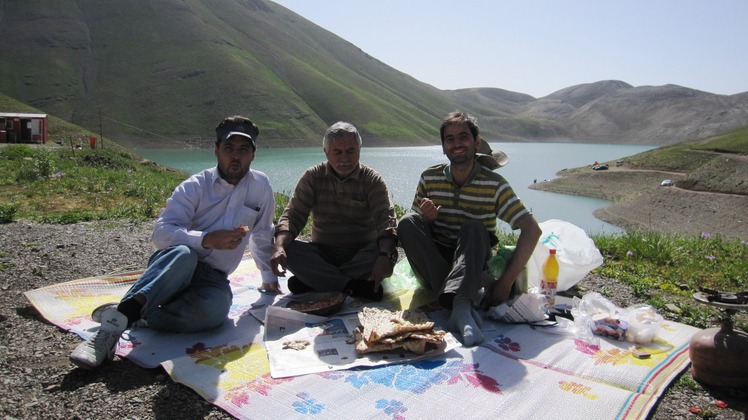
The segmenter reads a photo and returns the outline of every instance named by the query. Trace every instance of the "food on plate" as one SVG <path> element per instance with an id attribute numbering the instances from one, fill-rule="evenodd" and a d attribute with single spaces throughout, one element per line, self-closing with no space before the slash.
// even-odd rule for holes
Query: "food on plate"
<path id="1" fill-rule="evenodd" d="M 422 354 L 429 350 L 429 347 L 437 347 L 442 344 L 446 333 L 440 330 L 433 330 L 434 323 L 428 319 L 423 312 L 413 310 L 391 311 L 385 309 L 365 307 L 358 315 L 361 325 L 353 332 L 356 340 L 356 351 L 361 354 L 375 352 L 388 351 L 402 348 L 417 354 Z"/>
<path id="2" fill-rule="evenodd" d="M 320 292 L 318 293 L 307 293 L 293 297 L 291 301 L 286 306 L 291 309 L 301 312 L 311 314 L 323 316 L 328 316 L 338 312 L 342 307 L 347 296 L 346 294 L 338 292 Z"/>

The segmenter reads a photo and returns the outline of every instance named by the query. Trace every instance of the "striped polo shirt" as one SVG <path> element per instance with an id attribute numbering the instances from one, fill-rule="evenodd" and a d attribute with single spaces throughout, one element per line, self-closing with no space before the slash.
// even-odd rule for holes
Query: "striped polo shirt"
<path id="1" fill-rule="evenodd" d="M 429 198 L 438 206 L 442 206 L 434 223 L 432 233 L 435 241 L 450 247 L 456 246 L 457 235 L 462 225 L 469 220 L 481 220 L 489 233 L 494 245 L 497 241 L 497 217 L 515 229 L 518 220 L 529 212 L 508 183 L 502 176 L 478 164 L 474 165 L 473 171 L 461 187 L 453 181 L 449 164 L 439 164 L 428 168 L 422 172 L 412 207 L 413 211 L 420 212 L 419 205 L 422 198 Z"/>

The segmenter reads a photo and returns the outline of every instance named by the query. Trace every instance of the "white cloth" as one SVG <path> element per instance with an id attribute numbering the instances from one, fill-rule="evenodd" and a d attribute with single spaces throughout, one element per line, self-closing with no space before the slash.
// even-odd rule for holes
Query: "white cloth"
<path id="1" fill-rule="evenodd" d="M 192 176 L 176 187 L 171 197 L 167 200 L 166 207 L 156 222 L 152 237 L 153 243 L 160 249 L 175 245 L 186 245 L 197 251 L 201 260 L 214 268 L 230 274 L 237 268 L 248 244 L 256 265 L 261 272 L 262 280 L 270 283 L 278 281 L 270 266 L 274 232 L 273 221 L 275 210 L 275 203 L 272 188 L 268 178 L 264 173 L 250 169 L 235 187 L 221 178 L 216 166 L 202 171 Z M 222 229 L 232 229 L 239 226 L 247 226 L 249 230 L 241 245 L 233 250 L 223 250 L 207 249 L 202 246 L 203 237 L 209 232 Z"/>

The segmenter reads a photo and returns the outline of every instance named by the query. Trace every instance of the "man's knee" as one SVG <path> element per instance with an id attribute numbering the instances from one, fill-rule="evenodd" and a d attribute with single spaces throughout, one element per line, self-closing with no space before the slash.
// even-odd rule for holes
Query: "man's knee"
<path id="1" fill-rule="evenodd" d="M 156 251 L 150 258 L 149 265 L 156 263 L 162 264 L 171 262 L 176 263 L 181 266 L 189 266 L 196 267 L 199 259 L 197 252 L 191 248 L 185 245 L 176 245 L 171 247 Z"/>
<path id="2" fill-rule="evenodd" d="M 488 232 L 485 226 L 481 221 L 477 220 L 468 220 L 461 226 L 459 235 L 468 237 L 473 238 L 485 236 L 488 239 Z"/>
<path id="3" fill-rule="evenodd" d="M 194 331 L 202 331 L 214 329 L 220 326 L 227 318 L 231 305 L 231 299 L 223 294 L 217 294 L 206 299 L 201 299 L 198 304 L 193 305 L 190 315 L 192 320 L 190 324 L 194 327 Z"/>
<path id="4" fill-rule="evenodd" d="M 417 232 L 423 230 L 424 223 L 422 216 L 416 213 L 408 213 L 401 218 L 398 224 L 398 234 L 401 238 L 403 234 L 407 236 L 409 234 L 413 232 Z"/>

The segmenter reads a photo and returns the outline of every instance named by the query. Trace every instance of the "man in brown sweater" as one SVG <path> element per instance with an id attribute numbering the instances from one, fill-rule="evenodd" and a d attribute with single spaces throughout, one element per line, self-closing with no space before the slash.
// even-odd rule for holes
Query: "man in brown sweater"
<path id="1" fill-rule="evenodd" d="M 271 265 L 276 275 L 284 276 L 288 268 L 293 275 L 288 279 L 288 288 L 293 294 L 313 291 L 343 291 L 359 297 L 378 300 L 383 297 L 382 280 L 390 276 L 397 258 L 396 215 L 383 177 L 372 169 L 359 163 L 362 140 L 358 131 L 351 123 L 339 122 L 329 127 L 323 138 L 323 150 L 328 160 L 307 169 L 303 174 L 275 228 L 275 244 L 271 259 Z M 296 238 L 312 215 L 312 233 L 310 243 Z"/>

